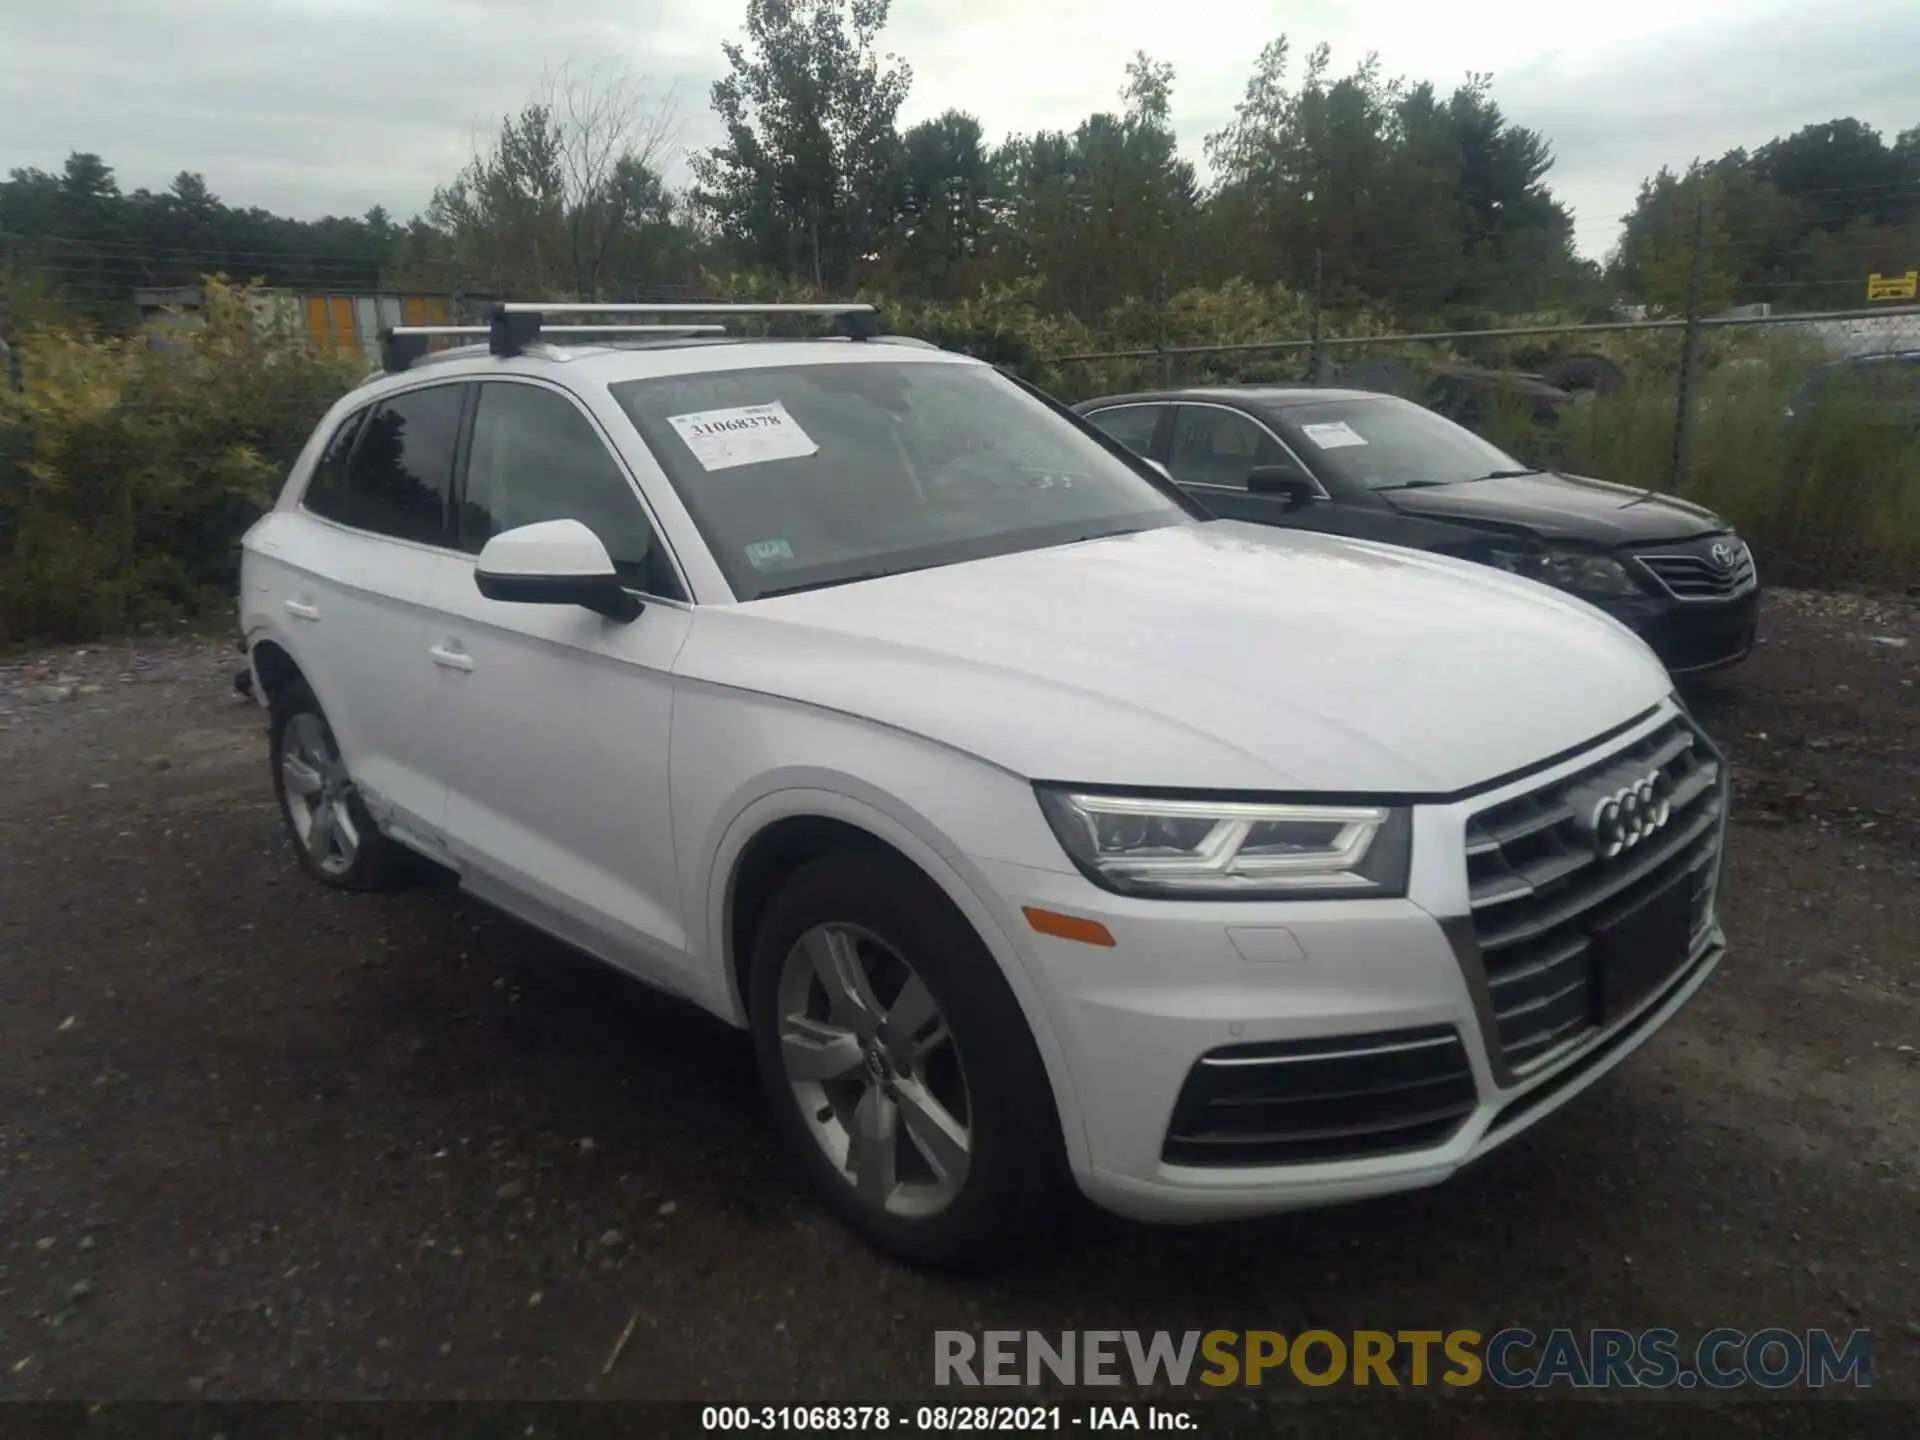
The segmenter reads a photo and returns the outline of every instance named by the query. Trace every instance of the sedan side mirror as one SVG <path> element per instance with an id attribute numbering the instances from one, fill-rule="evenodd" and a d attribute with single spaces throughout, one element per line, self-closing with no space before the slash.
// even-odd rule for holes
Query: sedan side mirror
<path id="1" fill-rule="evenodd" d="M 1313 480 L 1303 471 L 1292 465 L 1273 464 L 1253 467 L 1246 476 L 1246 489 L 1252 494 L 1280 496 L 1288 500 L 1288 508 L 1296 508 L 1319 498 L 1319 491 Z"/>
<path id="2" fill-rule="evenodd" d="M 475 581 L 480 593 L 489 599 L 506 602 L 581 606 L 623 623 L 638 617 L 644 606 L 624 588 L 604 544 L 586 525 L 575 519 L 559 519 L 522 526 L 499 533 L 487 541 L 476 562 Z"/>
<path id="3" fill-rule="evenodd" d="M 1158 460 L 1142 457 L 1146 463 L 1162 476 L 1166 480 L 1170 482 L 1174 481 L 1174 476 L 1167 466 Z"/>

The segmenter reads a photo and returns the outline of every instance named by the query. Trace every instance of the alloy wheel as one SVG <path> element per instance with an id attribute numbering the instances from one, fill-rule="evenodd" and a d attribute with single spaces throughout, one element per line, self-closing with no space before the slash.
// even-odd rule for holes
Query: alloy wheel
<path id="1" fill-rule="evenodd" d="M 802 932 L 784 960 L 779 983 L 779 1043 L 784 1070 L 808 1130 L 843 1178 L 871 1208 L 920 1219 L 946 1210 L 964 1186 L 972 1157 L 971 1111 L 962 1060 L 944 1017 L 923 980 L 892 946 L 864 928 L 828 922 Z"/>
<path id="2" fill-rule="evenodd" d="M 353 786 L 337 748 L 322 719 L 311 712 L 301 712 L 288 720 L 282 744 L 282 772 L 288 816 L 299 840 L 315 864 L 330 875 L 343 875 L 352 868 L 361 846 L 360 830 L 351 812 Z"/>

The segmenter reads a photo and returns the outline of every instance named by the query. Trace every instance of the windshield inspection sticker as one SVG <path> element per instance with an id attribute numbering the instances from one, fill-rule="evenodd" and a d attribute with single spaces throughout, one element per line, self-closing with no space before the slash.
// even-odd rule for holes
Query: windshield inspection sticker
<path id="1" fill-rule="evenodd" d="M 1353 430 L 1343 421 L 1322 423 L 1301 425 L 1302 433 L 1317 446 L 1322 449 L 1333 449 L 1368 445 L 1366 439 Z"/>
<path id="2" fill-rule="evenodd" d="M 704 469 L 714 471 L 773 460 L 811 456 L 818 452 L 818 446 L 797 424 L 778 400 L 769 404 L 706 411 L 666 417 Z"/>
<path id="3" fill-rule="evenodd" d="M 790 544 L 784 539 L 772 539 L 748 543 L 744 548 L 749 562 L 757 569 L 765 569 L 778 564 L 792 561 L 794 557 Z"/>

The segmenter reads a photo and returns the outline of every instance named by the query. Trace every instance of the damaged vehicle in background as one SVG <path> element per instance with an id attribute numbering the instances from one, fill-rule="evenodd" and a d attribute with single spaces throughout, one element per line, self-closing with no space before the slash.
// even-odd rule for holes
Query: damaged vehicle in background
<path id="1" fill-rule="evenodd" d="M 1162 467 L 1181 488 L 1217 516 L 1374 540 L 1469 559 L 1553 586 L 1605 611 L 1640 635 L 1675 676 L 1728 667 L 1751 653 L 1761 592 L 1753 556 L 1730 526 L 1710 511 L 1674 496 L 1535 468 L 1429 409 L 1388 394 L 1305 386 L 1232 386 L 1121 394 L 1082 402 L 1074 409 L 1113 438 Z"/>

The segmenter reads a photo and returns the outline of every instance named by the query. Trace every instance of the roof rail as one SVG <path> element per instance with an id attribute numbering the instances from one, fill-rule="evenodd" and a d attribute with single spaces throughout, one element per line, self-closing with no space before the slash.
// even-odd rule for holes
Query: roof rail
<path id="1" fill-rule="evenodd" d="M 679 317 L 813 316 L 832 318 L 836 332 L 851 339 L 864 340 L 879 334 L 879 318 L 874 305 L 864 302 L 784 303 L 690 302 L 640 303 L 558 302 L 505 302 L 492 307 L 490 345 L 495 354 L 516 354 L 546 329 L 555 329 L 548 320 L 569 315 Z"/>
<path id="2" fill-rule="evenodd" d="M 497 334 L 495 326 L 422 325 L 389 327 L 381 332 L 383 368 L 390 373 L 404 371 L 426 354 L 427 340 L 437 337 L 468 337 L 493 341 Z M 649 324 L 541 326 L 547 334 L 592 337 L 626 336 L 643 334 L 674 337 L 725 334 L 725 326 L 717 324 Z M 521 346 L 506 350 L 496 343 L 489 343 L 493 353 L 504 355 L 520 353 Z"/>
<path id="3" fill-rule="evenodd" d="M 689 336 L 725 334 L 725 325 L 709 323 L 552 324 L 554 318 L 570 316 L 729 317 L 764 316 L 819 316 L 833 319 L 836 332 L 853 340 L 866 340 L 879 334 L 879 318 L 874 305 L 863 302 L 796 303 L 673 302 L 669 303 L 512 302 L 493 305 L 487 326 L 401 326 L 382 332 L 384 369 L 401 372 L 425 354 L 428 339 L 438 336 L 486 337 L 491 353 L 505 357 L 521 354 L 544 333 L 595 336 L 630 335 Z"/>
<path id="4" fill-rule="evenodd" d="M 548 315 L 584 314 L 599 315 L 789 315 L 832 316 L 876 313 L 873 305 L 867 302 L 775 303 L 694 302 L 633 303 L 561 302 L 507 302 L 494 305 L 491 313 L 517 315 L 527 314 Z"/>

